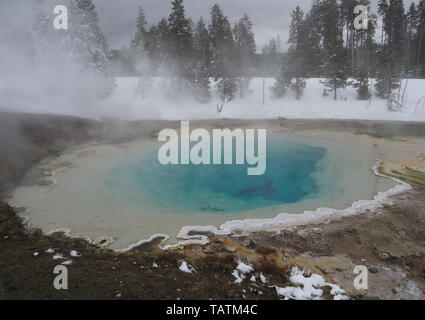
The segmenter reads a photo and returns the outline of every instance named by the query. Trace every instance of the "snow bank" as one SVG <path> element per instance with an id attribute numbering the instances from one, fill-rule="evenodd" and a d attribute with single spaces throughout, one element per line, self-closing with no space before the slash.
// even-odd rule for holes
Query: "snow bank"
<path id="1" fill-rule="evenodd" d="M 283 288 L 276 286 L 274 286 L 278 295 L 283 297 L 287 300 L 316 300 L 321 298 L 323 294 L 323 289 L 321 288 L 327 287 L 331 288 L 330 293 L 333 297 L 334 300 L 346 300 L 349 298 L 345 295 L 345 291 L 338 286 L 334 284 L 326 282 L 323 277 L 317 274 L 312 274 L 308 276 L 305 275 L 306 272 L 294 267 L 292 270 L 290 280 L 291 283 L 296 284 L 303 287 L 287 287 Z"/>
<path id="2" fill-rule="evenodd" d="M 196 103 L 191 97 L 171 100 L 164 97 L 161 92 L 166 80 L 159 78 L 153 79 L 153 88 L 144 100 L 136 94 L 138 78 L 116 78 L 117 87 L 109 99 L 102 104 L 95 112 L 108 116 L 124 119 L 153 119 L 182 120 L 228 118 L 260 119 L 281 117 L 290 118 L 313 118 L 354 119 L 414 121 L 425 121 L 425 107 L 416 107 L 419 100 L 425 96 L 425 79 L 410 79 L 406 93 L 406 109 L 403 113 L 390 112 L 386 110 L 386 100 L 373 96 L 370 106 L 368 101 L 360 101 L 356 99 L 357 94 L 355 88 L 349 87 L 338 92 L 338 100 L 334 101 L 332 95 L 323 97 L 323 86 L 317 78 L 307 80 L 307 85 L 302 99 L 297 102 L 291 94 L 280 99 L 272 99 L 270 89 L 274 83 L 274 79 L 266 78 L 266 101 L 263 107 L 262 102 L 263 78 L 254 78 L 251 83 L 252 94 L 243 99 L 237 98 L 233 101 L 225 104 L 221 114 L 217 114 L 216 107 L 220 100 L 215 93 L 211 102 L 207 104 Z M 96 117 L 96 114 L 90 115 Z"/>
<path id="3" fill-rule="evenodd" d="M 272 99 L 270 89 L 276 81 L 272 78 L 265 79 L 265 105 L 263 105 L 263 78 L 252 78 L 250 88 L 253 93 L 241 99 L 238 94 L 236 99 L 224 105 L 222 113 L 217 114 L 217 104 L 221 102 L 214 87 L 213 98 L 209 104 L 199 104 L 190 96 L 175 99 L 167 98 L 164 93 L 168 80 L 164 78 L 152 78 L 152 87 L 143 99 L 137 92 L 138 78 L 127 77 L 115 78 L 116 86 L 110 97 L 103 100 L 84 103 L 80 101 L 61 101 L 61 104 L 49 102 L 48 98 L 43 96 L 39 97 L 37 91 L 33 87 L 30 97 L 35 96 L 39 99 L 28 100 L 28 96 L 17 96 L 12 99 L 5 98 L 4 109 L 20 112 L 62 114 L 92 118 L 111 117 L 125 120 L 148 119 L 182 120 L 228 118 L 261 119 L 282 117 L 289 118 L 317 118 L 348 119 L 388 120 L 411 121 L 425 121 L 425 106 L 417 107 L 419 100 L 425 96 L 425 79 L 410 79 L 406 92 L 406 110 L 401 113 L 390 112 L 386 110 L 386 101 L 374 96 L 371 102 L 357 100 L 356 88 L 350 87 L 338 91 L 338 100 L 334 101 L 332 95 L 324 97 L 323 92 L 324 87 L 318 78 L 308 79 L 306 88 L 302 99 L 298 101 L 290 94 L 280 99 Z"/>

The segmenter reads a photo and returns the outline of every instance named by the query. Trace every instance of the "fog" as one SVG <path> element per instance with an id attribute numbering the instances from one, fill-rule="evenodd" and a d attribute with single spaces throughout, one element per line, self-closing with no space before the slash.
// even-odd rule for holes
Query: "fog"
<path id="1" fill-rule="evenodd" d="M 99 119 L 105 117 L 133 119 L 209 118 L 229 115 L 228 105 L 232 106 L 231 116 L 252 114 L 252 117 L 265 115 L 262 111 L 263 104 L 278 105 L 270 99 L 270 88 L 273 84 L 273 79 L 268 79 L 264 88 L 261 80 L 256 79 L 248 86 L 245 100 L 239 99 L 238 88 L 232 102 L 225 101 L 224 114 L 218 115 L 216 111 L 223 99 L 215 87 L 215 82 L 211 81 L 211 99 L 206 103 L 199 103 L 194 99 L 191 84 L 180 83 L 176 86 L 175 82 L 183 82 L 180 78 L 176 78 L 167 63 L 160 66 L 160 78 L 156 75 L 149 75 L 140 79 L 116 79 L 110 74 L 106 76 L 96 68 L 95 72 L 87 60 L 86 53 L 99 48 L 85 44 L 75 34 L 85 34 L 79 23 L 71 24 L 71 32 L 53 29 L 53 7 L 59 3 L 71 3 L 66 0 L 44 0 L 47 18 L 44 24 L 44 32 L 50 34 L 44 39 L 43 32 L 34 33 L 34 0 L 1 0 L 0 5 L 0 110 L 41 113 L 66 114 Z M 184 0 L 186 13 L 195 23 L 201 15 L 209 23 L 210 7 L 217 2 L 222 6 L 224 14 L 228 16 L 232 27 L 245 12 L 252 18 L 257 53 L 269 39 L 279 34 L 282 40 L 282 50 L 285 49 L 290 19 L 290 12 L 297 4 L 307 11 L 311 4 L 311 0 L 296 0 L 284 1 L 278 0 L 256 1 L 234 0 L 230 1 L 218 0 L 212 1 Z M 110 0 L 94 0 L 100 26 L 109 48 L 119 48 L 124 45 L 128 46 L 136 30 L 137 7 L 142 4 L 145 10 L 149 27 L 158 23 L 161 17 L 167 17 L 171 6 L 169 0 L 148 0 L 141 2 L 137 0 L 114 1 Z M 273 116 L 279 112 L 272 111 Z M 373 8 L 377 4 L 373 0 Z"/>

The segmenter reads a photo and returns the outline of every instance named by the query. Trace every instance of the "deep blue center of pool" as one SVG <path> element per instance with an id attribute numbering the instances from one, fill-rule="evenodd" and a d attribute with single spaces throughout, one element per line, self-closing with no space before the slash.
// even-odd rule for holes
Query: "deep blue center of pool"
<path id="1" fill-rule="evenodd" d="M 112 190 L 117 198 L 132 204 L 164 212 L 205 212 L 222 213 L 257 209 L 263 207 L 274 206 L 298 202 L 308 196 L 314 196 L 318 191 L 318 187 L 312 175 L 317 169 L 318 162 L 323 159 L 326 153 L 326 149 L 286 140 L 282 138 L 268 137 L 267 144 L 267 169 L 264 175 L 258 176 L 247 176 L 247 165 L 161 165 L 157 159 L 159 145 L 147 147 L 123 162 L 108 174 L 104 181 L 105 185 Z"/>

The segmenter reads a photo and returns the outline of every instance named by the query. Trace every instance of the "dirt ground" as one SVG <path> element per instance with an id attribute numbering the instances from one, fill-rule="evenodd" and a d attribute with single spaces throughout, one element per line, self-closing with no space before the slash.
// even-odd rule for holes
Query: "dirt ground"
<path id="1" fill-rule="evenodd" d="M 335 220 L 283 229 L 277 232 L 262 232 L 226 237 L 215 237 L 205 246 L 191 245 L 167 251 L 159 250 L 156 243 L 138 248 L 134 251 L 123 253 L 98 248 L 81 239 L 70 239 L 60 234 L 45 236 L 36 229 L 25 229 L 14 211 L 5 202 L 0 202 L 0 299 L 280 299 L 272 285 L 288 286 L 290 271 L 293 266 L 311 270 L 343 288 L 352 299 L 425 299 L 425 187 L 414 186 L 412 190 L 391 198 L 391 203 L 371 211 L 367 210 L 356 215 Z M 141 136 L 154 136 L 161 122 L 124 123 L 112 120 L 99 122 L 67 117 L 0 113 L 0 193 L 3 199 L 19 183 L 29 168 L 46 157 L 58 155 L 67 148 L 89 141 L 106 142 L 128 141 Z M 379 140 L 392 139 L 396 136 L 411 136 L 421 140 L 425 134 L 425 124 L 342 121 L 314 121 L 277 119 L 273 123 L 291 130 L 316 127 L 365 134 Z M 73 264 L 69 266 L 69 290 L 61 291 L 53 289 L 53 267 L 58 264 L 46 250 L 50 248 L 69 259 L 71 250 L 76 250 L 82 256 L 73 258 Z M 236 285 L 232 274 L 239 259 L 253 264 L 257 278 L 260 271 L 267 279 L 267 283 L 245 281 Z M 368 267 L 369 290 L 356 290 L 353 285 L 354 269 L 358 264 Z M 196 273 L 190 274 L 178 271 L 183 260 L 196 267 Z M 230 120 L 225 119 L 213 124 L 225 127 Z M 167 127 L 178 127 L 178 123 L 166 123 Z M 250 125 L 249 121 L 239 121 L 239 125 Z M 323 298 L 331 298 L 326 292 Z"/>

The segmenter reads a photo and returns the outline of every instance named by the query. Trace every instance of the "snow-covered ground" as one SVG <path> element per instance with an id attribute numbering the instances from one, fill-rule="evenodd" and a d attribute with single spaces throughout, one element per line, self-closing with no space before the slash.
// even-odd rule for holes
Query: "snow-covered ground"
<path id="1" fill-rule="evenodd" d="M 167 78 L 152 78 L 151 83 L 151 88 L 145 90 L 144 100 L 137 90 L 139 78 L 116 78 L 116 86 L 111 96 L 104 100 L 88 101 L 83 97 L 67 91 L 61 92 L 52 84 L 47 85 L 30 82 L 24 86 L 20 80 L 15 83 L 12 78 L 9 82 L 0 84 L 0 95 L 4 98 L 0 103 L 0 110 L 8 110 L 20 112 L 47 113 L 73 115 L 91 118 L 117 118 L 125 120 L 144 119 L 182 120 L 228 118 L 261 119 L 282 117 L 289 118 L 314 118 L 390 120 L 411 121 L 425 121 L 425 106 L 416 107 L 419 100 L 425 96 L 425 79 L 417 79 L 409 80 L 408 87 L 406 91 L 406 104 L 404 112 L 389 112 L 386 108 L 386 101 L 374 96 L 369 106 L 369 101 L 360 101 L 356 99 L 356 91 L 352 86 L 338 92 L 338 100 L 334 101 L 332 95 L 324 97 L 323 92 L 324 86 L 320 83 L 320 79 L 309 79 L 302 99 L 298 101 L 290 94 L 280 99 L 272 99 L 270 89 L 276 80 L 269 78 L 265 79 L 265 102 L 263 106 L 263 78 L 254 78 L 250 84 L 251 93 L 242 100 L 239 96 L 239 91 L 236 99 L 224 105 L 222 113 L 217 114 L 217 104 L 222 104 L 214 88 L 212 101 L 207 104 L 200 104 L 189 96 L 174 99 L 165 96 L 166 88 L 169 87 Z"/>
<path id="2" fill-rule="evenodd" d="M 416 107 L 419 100 L 425 96 L 425 79 L 419 79 L 409 80 L 406 92 L 406 106 L 404 112 L 389 112 L 386 108 L 386 101 L 374 96 L 369 106 L 369 101 L 360 101 L 356 99 L 356 90 L 351 86 L 339 92 L 338 101 L 334 101 L 331 94 L 325 98 L 322 94 L 324 88 L 319 79 L 309 79 L 302 99 L 297 102 L 291 94 L 280 99 L 272 99 L 270 89 L 274 83 L 274 79 L 269 78 L 265 80 L 265 103 L 263 107 L 263 79 L 256 78 L 251 81 L 251 94 L 243 99 L 237 98 L 225 105 L 221 114 L 217 114 L 216 105 L 220 103 L 219 98 L 215 95 L 209 104 L 201 104 L 194 102 L 192 98 L 173 100 L 164 97 L 160 94 L 161 88 L 164 88 L 164 80 L 157 78 L 153 80 L 152 87 L 146 94 L 145 99 L 136 93 L 138 78 L 116 78 L 117 86 L 112 96 L 103 105 L 106 114 L 110 116 L 128 119 L 182 119 L 187 120 L 194 119 L 237 118 L 251 119 L 284 117 L 289 118 L 318 118 L 351 119 L 389 120 L 412 121 L 425 121 L 425 107 Z"/>

